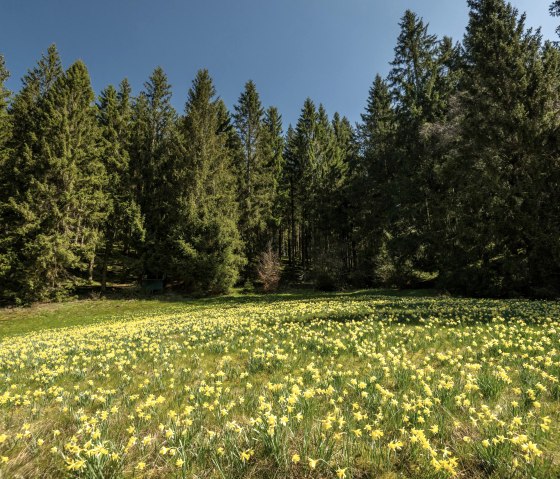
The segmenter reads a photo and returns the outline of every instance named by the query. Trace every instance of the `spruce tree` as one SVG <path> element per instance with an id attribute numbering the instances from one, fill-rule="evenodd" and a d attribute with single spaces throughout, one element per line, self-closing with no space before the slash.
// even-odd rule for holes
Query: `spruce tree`
<path id="1" fill-rule="evenodd" d="M 421 137 L 421 130 L 426 122 L 432 121 L 437 112 L 438 103 L 435 88 L 437 77 L 437 61 L 438 43 L 436 37 L 428 32 L 428 27 L 423 20 L 411 11 L 406 11 L 400 23 L 401 28 L 389 77 L 395 108 L 397 124 L 394 149 L 399 162 L 397 175 L 394 183 L 393 196 L 389 210 L 387 236 L 388 240 L 387 247 L 388 255 L 384 261 L 384 266 L 394 270 L 393 283 L 402 286 L 410 285 L 422 278 L 424 271 L 430 271 L 432 266 L 427 241 L 431 227 L 431 211 L 432 207 L 431 184 L 433 169 L 432 159 L 428 153 Z"/>
<path id="2" fill-rule="evenodd" d="M 267 233 L 266 237 L 269 242 L 276 246 L 279 259 L 283 254 L 283 232 L 286 230 L 287 226 L 283 220 L 286 216 L 286 206 L 287 194 L 282 178 L 284 167 L 284 140 L 282 128 L 282 117 L 276 107 L 269 107 L 265 112 L 259 145 L 266 167 L 268 187 L 268 192 L 270 204 L 270 214 L 268 218 Z"/>
<path id="3" fill-rule="evenodd" d="M 271 209 L 273 199 L 271 195 L 272 180 L 261 144 L 263 133 L 263 117 L 264 113 L 256 87 L 252 81 L 248 81 L 235 106 L 234 122 L 241 144 L 241 152 L 240 161 L 236 166 L 238 182 L 238 198 L 240 214 L 239 230 L 246 249 L 249 269 L 254 269 L 258 255 L 266 245 L 265 231 L 272 213 Z"/>
<path id="4" fill-rule="evenodd" d="M 8 110 L 11 93 L 5 86 L 5 82 L 9 77 L 9 73 L 6 67 L 4 57 L 0 53 L 0 164 L 3 164 L 8 155 L 7 148 L 9 140 L 11 136 L 11 120 L 8 114 Z"/>
<path id="5" fill-rule="evenodd" d="M 6 179 L 0 194 L 1 212 L 1 247 L 3 257 L 8 259 L 3 262 L 2 296 L 12 301 L 25 301 L 33 298 L 25 279 L 25 251 L 33 239 L 33 229 L 30 225 L 34 218 L 21 207 L 34 198 L 28 198 L 28 188 L 35 180 L 35 169 L 40 160 L 39 149 L 40 127 L 40 119 L 43 113 L 45 98 L 56 81 L 63 73 L 61 62 L 55 45 L 51 45 L 34 68 L 22 78 L 22 87 L 14 98 L 10 110 L 12 134 L 8 144 L 9 153 L 3 166 L 3 175 Z"/>
<path id="6" fill-rule="evenodd" d="M 40 86 L 37 104 L 31 104 L 35 122 L 30 123 L 31 131 L 23 132 L 32 142 L 23 149 L 23 158 L 15 157 L 14 168 L 19 171 L 20 190 L 9 199 L 11 210 L 11 224 L 20 247 L 11 277 L 24 300 L 37 300 L 58 297 L 74 286 L 80 275 L 86 271 L 91 280 L 96 251 L 100 241 L 100 226 L 104 218 L 105 204 L 105 171 L 99 157 L 99 140 L 94 99 L 87 70 L 83 62 L 76 62 L 47 88 L 42 88 L 50 70 L 40 66 L 29 85 L 33 87 Z M 22 95 L 30 99 L 29 91 L 24 88 Z M 21 104 L 16 101 L 15 105 L 18 109 Z"/>
<path id="7" fill-rule="evenodd" d="M 320 105 L 318 112 L 319 119 L 318 123 L 319 161 L 318 168 L 319 172 L 314 202 L 315 232 L 313 262 L 316 275 L 320 275 L 334 286 L 344 281 L 343 277 L 353 265 L 353 253 L 350 241 L 351 225 L 349 221 L 350 206 L 348 202 L 347 191 L 349 179 L 349 168 L 354 159 L 356 152 L 356 146 L 353 128 L 347 118 L 335 113 L 330 123 L 324 110 Z"/>
<path id="8" fill-rule="evenodd" d="M 395 141 L 396 117 L 388 84 L 379 74 L 370 88 L 365 111 L 361 116 L 361 122 L 358 126 L 360 153 L 355 162 L 351 166 L 351 189 L 348 194 L 353 203 L 360 206 L 351 213 L 357 252 L 357 269 L 366 283 L 374 282 L 376 274 L 374 260 L 385 246 L 389 227 L 389 212 L 393 207 L 392 198 L 397 171 L 398 159 L 395 154 Z M 383 272 L 381 280 L 390 280 Z"/>
<path id="9" fill-rule="evenodd" d="M 316 107 L 311 99 L 307 98 L 304 103 L 297 123 L 292 136 L 287 143 L 286 161 L 285 165 L 290 184 L 290 196 L 292 223 L 291 227 L 292 247 L 292 259 L 300 263 L 301 267 L 305 269 L 309 267 L 310 251 L 312 240 L 314 198 L 313 194 L 317 178 L 317 122 L 318 116 Z"/>
<path id="10" fill-rule="evenodd" d="M 519 15 L 516 9 L 502 0 L 469 0 L 469 22 L 464 40 L 464 74 L 461 80 L 461 102 L 460 139 L 455 167 L 448 170 L 452 173 L 447 180 L 456 194 L 453 233 L 447 246 L 442 281 L 445 286 L 471 294 L 500 295 L 518 293 L 526 289 L 530 266 L 528 256 L 533 243 L 525 220 L 538 214 L 538 210 L 529 207 L 532 203 L 527 194 L 533 195 L 538 181 L 531 185 L 544 172 L 533 163 L 535 142 L 534 125 L 538 125 L 539 117 L 532 105 L 535 90 L 534 75 L 539 62 L 540 36 L 525 29 L 525 15 Z"/>
<path id="11" fill-rule="evenodd" d="M 296 190 L 299 178 L 298 174 L 299 172 L 297 157 L 297 147 L 294 129 L 291 124 L 288 127 L 284 143 L 284 165 L 282 173 L 282 190 L 285 191 L 286 203 L 286 210 L 284 223 L 287 225 L 287 245 L 288 261 L 291 268 L 295 267 L 297 250 L 296 210 Z"/>
<path id="12" fill-rule="evenodd" d="M 128 82 L 125 78 L 121 83 L 118 91 L 112 86 L 107 87 L 100 95 L 98 106 L 98 121 L 101 128 L 101 155 L 107 174 L 108 214 L 103 228 L 104 232 L 104 240 L 101 269 L 101 280 L 102 292 L 106 289 L 108 269 L 111 263 L 116 261 L 120 268 L 126 270 L 135 268 L 131 265 L 130 245 L 141 241 L 144 233 L 143 220 L 135 195 L 129 154 L 132 112 L 131 113 L 130 94 L 131 90 Z"/>
<path id="13" fill-rule="evenodd" d="M 546 42 L 537 62 L 533 65 L 530 86 L 531 95 L 528 107 L 532 120 L 528 122 L 525 131 L 525 141 L 527 141 L 527 161 L 521 165 L 524 171 L 520 174 L 522 185 L 523 203 L 518 220 L 526 245 L 527 276 L 525 280 L 525 288 L 520 290 L 525 294 L 540 297 L 557 297 L 560 293 L 560 279 L 558 275 L 560 268 L 560 138 L 558 134 L 560 130 L 560 113 L 557 106 L 560 102 L 560 50 L 550 42 Z"/>
<path id="14" fill-rule="evenodd" d="M 3 280 L 10 270 L 10 267 L 13 261 L 13 253 L 10 249 L 8 230 L 8 217 L 6 209 L 7 195 L 11 179 L 8 173 L 8 160 L 10 155 L 9 144 L 11 138 L 12 132 L 11 118 L 8 113 L 8 108 L 11 94 L 5 86 L 5 81 L 9 78 L 9 73 L 5 65 L 4 57 L 0 54 L 0 289 L 4 290 L 5 286 Z M 3 298 L 0 293 L 0 300 Z"/>
<path id="15" fill-rule="evenodd" d="M 137 202 L 144 220 L 145 233 L 143 241 L 135 246 L 140 252 L 140 275 L 160 279 L 165 278 L 171 267 L 168 253 L 170 236 L 172 227 L 171 221 L 173 213 L 173 188 L 176 152 L 178 142 L 177 123 L 177 115 L 171 104 L 171 87 L 163 70 L 158 66 L 144 85 L 144 90 L 134 102 L 130 153 L 130 167 L 133 172 L 132 181 L 135 187 Z"/>
<path id="16" fill-rule="evenodd" d="M 199 70 L 189 91 L 181 128 L 183 139 L 183 153 L 177 164 L 176 213 L 173 230 L 173 258 L 176 275 L 180 278 L 187 290 L 209 293 L 225 292 L 234 284 L 243 265 L 242 244 L 237 226 L 239 219 L 236 198 L 236 183 L 233 174 L 233 154 L 229 145 L 230 137 L 225 126 L 227 122 L 225 104 L 217 98 L 212 80 L 207 70 Z"/>

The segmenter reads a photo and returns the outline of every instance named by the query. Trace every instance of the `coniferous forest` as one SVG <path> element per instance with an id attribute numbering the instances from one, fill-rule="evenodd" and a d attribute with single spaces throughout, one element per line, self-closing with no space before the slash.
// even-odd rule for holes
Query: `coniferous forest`
<path id="1" fill-rule="evenodd" d="M 296 125 L 284 125 L 278 108 L 261 104 L 257 85 L 248 80 L 231 111 L 220 98 L 209 72 L 202 68 L 191 83 L 183 111 L 175 111 L 171 104 L 172 88 L 162 68 L 155 69 L 140 92 L 133 92 L 126 79 L 94 95 L 86 65 L 80 60 L 66 68 L 53 44 L 24 77 L 19 92 L 11 92 L 4 86 L 9 74 L 0 55 L 0 295 L 5 302 L 28 302 L 59 299 L 86 285 L 140 282 L 144 279 L 160 279 L 177 291 L 201 294 L 221 293 L 238 284 L 308 283 L 324 289 L 388 286 L 401 288 L 427 286 L 463 295 L 554 297 L 560 292 L 560 47 L 526 25 L 524 15 L 502 0 L 469 0 L 469 20 L 463 40 L 433 36 L 426 20 L 407 10 L 402 17 L 389 75 L 374 77 L 360 122 L 354 125 L 339 112 L 329 116 L 324 107 L 307 97 Z M 551 15 L 560 15 L 559 0 L 549 7 Z"/>

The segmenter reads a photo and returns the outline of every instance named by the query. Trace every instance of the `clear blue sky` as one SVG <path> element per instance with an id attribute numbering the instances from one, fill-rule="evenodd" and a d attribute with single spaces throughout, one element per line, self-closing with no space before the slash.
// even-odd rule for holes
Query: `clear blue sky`
<path id="1" fill-rule="evenodd" d="M 296 120 L 305 97 L 309 96 L 317 103 L 322 102 L 330 114 L 338 111 L 357 122 L 366 102 L 368 89 L 376 72 L 386 75 L 398 32 L 398 20 L 408 7 L 428 21 L 432 33 L 452 36 L 456 41 L 462 38 L 468 15 L 466 0 L 159 0 L 0 0 L 0 49 L 12 74 L 7 86 L 14 90 L 19 89 L 21 77 L 38 59 L 51 43 L 56 42 L 66 68 L 77 59 L 84 60 L 89 69 L 94 89 L 97 93 L 109 83 L 117 84 L 123 77 L 128 77 L 136 95 L 155 66 L 163 66 L 173 86 L 173 104 L 182 113 L 188 88 L 197 70 L 204 67 L 209 69 L 220 95 L 231 109 L 248 78 L 254 80 L 265 105 L 276 105 L 282 113 L 285 125 Z M 556 39 L 555 28 L 559 20 L 548 16 L 549 0 L 512 0 L 514 5 L 527 13 L 527 25 L 541 27 L 545 38 Z"/>

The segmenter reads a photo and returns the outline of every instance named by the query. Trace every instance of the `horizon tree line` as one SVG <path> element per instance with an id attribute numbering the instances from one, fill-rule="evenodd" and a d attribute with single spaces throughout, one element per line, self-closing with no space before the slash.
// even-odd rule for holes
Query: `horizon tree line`
<path id="1" fill-rule="evenodd" d="M 184 112 L 178 113 L 171 104 L 172 90 L 164 71 L 157 67 L 136 97 L 126 79 L 95 96 L 85 64 L 79 60 L 65 70 L 54 44 L 22 79 L 21 89 L 14 95 L 4 87 L 9 74 L 0 55 L 0 299 L 11 303 L 58 299 L 97 280 L 104 291 L 109 283 L 160 277 L 181 291 L 213 294 L 224 293 L 235 284 L 256 282 L 261 255 L 274 253 L 284 264 L 282 276 L 285 281 L 313 281 L 321 288 L 383 286 L 410 287 L 429 285 L 460 294 L 491 296 L 556 296 L 560 291 L 560 50 L 557 43 L 543 41 L 540 31 L 526 28 L 525 16 L 503 0 L 468 0 L 469 20 L 462 43 L 432 35 L 426 22 L 409 9 L 404 13 L 389 75 L 374 78 L 360 122 L 355 125 L 337 112 L 330 118 L 323 105 L 306 98 L 296 124 L 285 129 L 278 108 L 262 105 L 256 85 L 249 79 L 231 113 L 218 96 L 208 70 L 199 70 L 188 91 Z M 551 15 L 560 15 L 558 0 L 550 6 Z"/>

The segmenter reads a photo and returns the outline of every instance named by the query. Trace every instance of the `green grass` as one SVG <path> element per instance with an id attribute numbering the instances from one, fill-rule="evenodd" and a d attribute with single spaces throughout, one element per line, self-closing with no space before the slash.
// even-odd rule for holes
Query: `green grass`
<path id="1" fill-rule="evenodd" d="M 437 297 L 430 291 L 372 290 L 336 293 L 295 291 L 271 295 L 252 294 L 193 299 L 168 296 L 132 300 L 114 299 L 79 301 L 0 311 L 0 478 L 25 477 L 100 479 L 151 478 L 242 479 L 381 478 L 439 479 L 454 477 L 474 479 L 548 479 L 560 476 L 560 304 L 556 302 L 515 300 L 483 300 Z"/>
<path id="2" fill-rule="evenodd" d="M 310 291 L 295 291 L 270 295 L 242 294 L 238 291 L 226 296 L 195 299 L 171 295 L 156 295 L 150 298 L 78 300 L 56 303 L 38 304 L 27 307 L 0 308 L 0 338 L 44 330 L 75 326 L 82 326 L 104 321 L 120 319 L 127 320 L 135 317 L 159 313 L 180 313 L 196 307 L 233 306 L 256 302 L 290 301 L 329 297 L 358 297 L 362 296 L 405 297 L 429 297 L 435 295 L 431 290 L 413 290 L 403 291 L 380 289 L 378 290 L 363 290 L 346 293 L 325 293 Z"/>

